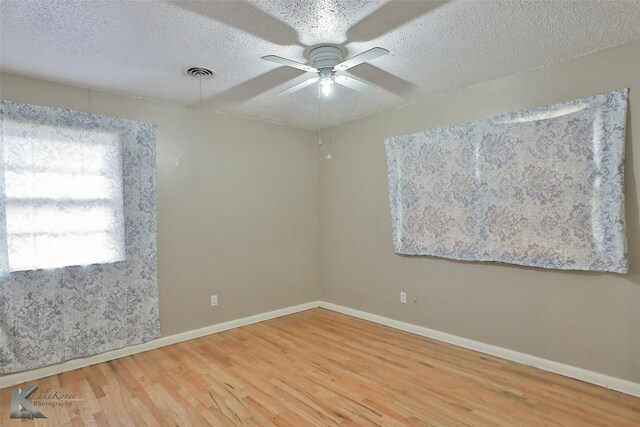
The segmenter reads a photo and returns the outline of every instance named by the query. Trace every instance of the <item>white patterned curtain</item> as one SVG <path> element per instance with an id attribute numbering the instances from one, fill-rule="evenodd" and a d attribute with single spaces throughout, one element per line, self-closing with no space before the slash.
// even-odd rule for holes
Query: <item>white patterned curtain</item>
<path id="1" fill-rule="evenodd" d="M 6 210 L 5 203 L 0 202 L 0 280 L 8 275 L 9 270 L 7 237 L 6 232 L 6 223 L 5 216 Z M 0 129 L 0 201 L 3 201 L 5 196 L 4 187 L 4 151 L 2 148 L 4 144 L 4 134 Z M 4 332 L 0 330 L 0 349 L 6 341 L 1 333 Z M 0 126 L 3 126 L 4 121 L 4 117 L 0 117 Z"/>
<path id="2" fill-rule="evenodd" d="M 78 357 L 95 354 L 159 337 L 159 328 L 156 269 L 155 130 L 154 125 L 54 108 L 33 106 L 0 101 L 1 136 L 0 159 L 0 373 L 14 372 L 43 366 Z"/>
<path id="3" fill-rule="evenodd" d="M 411 135 L 388 138 L 385 142 L 388 164 L 388 176 L 394 245 L 396 253 L 412 255 L 429 255 L 462 260 L 491 261 L 558 269 L 593 270 L 627 273 L 628 267 L 624 214 L 624 155 L 628 89 L 578 100 L 509 114 L 465 124 L 434 129 Z"/>

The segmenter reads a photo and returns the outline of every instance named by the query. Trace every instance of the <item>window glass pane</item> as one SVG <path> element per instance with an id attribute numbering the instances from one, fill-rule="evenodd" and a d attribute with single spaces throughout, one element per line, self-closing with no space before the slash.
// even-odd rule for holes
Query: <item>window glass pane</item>
<path id="1" fill-rule="evenodd" d="M 7 225 L 7 233 L 10 235 L 36 233 L 50 233 L 55 234 L 102 231 L 115 231 L 119 219 L 113 206 L 108 202 L 97 201 L 90 203 L 39 202 L 35 203 L 29 201 L 23 202 L 8 199 L 7 204 L 7 214 L 11 220 Z"/>
<path id="2" fill-rule="evenodd" d="M 8 235 L 10 271 L 17 271 L 47 268 L 57 268 L 72 265 L 87 265 L 91 264 L 113 262 L 121 260 L 117 243 L 118 239 L 114 239 L 108 232 L 89 232 L 85 233 L 45 234 Z"/>
<path id="3" fill-rule="evenodd" d="M 33 172 L 29 169 L 21 168 L 14 168 L 13 170 L 5 172 L 6 180 L 12 182 L 6 191 L 6 197 L 13 199 L 31 199 L 35 198 L 79 200 L 88 199 L 113 199 L 113 180 L 105 176 L 82 173 Z"/>
<path id="4" fill-rule="evenodd" d="M 15 271 L 112 262 L 125 260 L 122 169 L 121 147 L 118 135 L 106 132 L 68 127 L 56 127 L 19 123 L 8 120 L 4 125 L 4 152 L 7 239 L 9 266 L 10 271 Z"/>

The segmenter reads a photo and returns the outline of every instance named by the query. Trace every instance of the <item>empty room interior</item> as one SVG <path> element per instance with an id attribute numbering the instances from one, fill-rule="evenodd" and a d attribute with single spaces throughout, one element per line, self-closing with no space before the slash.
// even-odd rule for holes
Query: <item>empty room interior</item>
<path id="1" fill-rule="evenodd" d="M 0 0 L 0 426 L 640 426 L 640 146 L 640 1 L 578 1 L 236 0 L 228 1 Z"/>

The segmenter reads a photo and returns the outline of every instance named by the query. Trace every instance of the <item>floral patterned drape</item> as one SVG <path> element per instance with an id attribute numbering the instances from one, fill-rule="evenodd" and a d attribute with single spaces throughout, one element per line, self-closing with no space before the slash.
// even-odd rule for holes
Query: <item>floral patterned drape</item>
<path id="1" fill-rule="evenodd" d="M 50 128 L 52 137 L 73 144 L 98 144 L 93 136 L 106 134 L 118 140 L 121 148 L 122 205 L 124 216 L 124 261 L 69 267 L 10 272 L 7 257 L 5 180 L 4 155 L 0 160 L 0 373 L 10 373 L 44 366 L 75 358 L 99 353 L 154 339 L 159 336 L 156 235 L 155 125 L 55 108 L 28 105 L 0 101 L 0 125 L 12 121 L 11 132 L 15 132 L 16 123 L 24 126 L 24 135 L 42 139 L 42 127 Z M 9 126 L 3 126 L 0 142 L 5 140 Z M 63 211 L 66 202 L 52 202 Z M 59 240 L 60 249 L 65 250 L 65 238 Z M 1 143 L 0 153 L 4 153 L 5 144 Z M 87 201 L 87 212 L 92 211 Z M 116 255 L 115 260 L 122 259 L 121 255 Z M 85 202 L 75 199 L 76 204 Z M 51 153 L 50 158 L 60 153 Z"/>
<path id="2" fill-rule="evenodd" d="M 628 91 L 624 89 L 587 98 L 525 111 L 520 111 L 465 124 L 434 129 L 412 135 L 392 137 L 385 140 L 394 247 L 397 254 L 428 255 L 462 260 L 493 261 L 556 269 L 593 270 L 627 273 L 628 263 L 624 216 L 624 155 Z"/>

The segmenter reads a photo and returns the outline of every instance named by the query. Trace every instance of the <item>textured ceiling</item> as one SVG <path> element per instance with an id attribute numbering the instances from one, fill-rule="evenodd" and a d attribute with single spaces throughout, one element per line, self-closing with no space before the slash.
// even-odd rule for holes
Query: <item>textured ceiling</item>
<path id="1" fill-rule="evenodd" d="M 243 2 L 237 1 L 157 1 L 1 0 L 0 5 L 0 66 L 2 70 L 56 81 L 173 102 L 312 129 L 365 116 L 411 102 L 638 39 L 640 39 L 640 1 L 452 1 L 278 0 Z M 379 45 L 391 53 L 349 70 L 355 75 L 378 84 L 378 88 L 363 94 L 338 86 L 330 100 L 319 100 L 316 84 L 288 97 L 277 97 L 276 93 L 311 76 L 306 73 L 259 59 L 269 53 L 305 62 L 305 49 L 317 43 L 337 43 L 346 49 L 349 57 Z M 202 81 L 182 74 L 183 67 L 204 66 L 216 70 L 216 78 Z"/>

